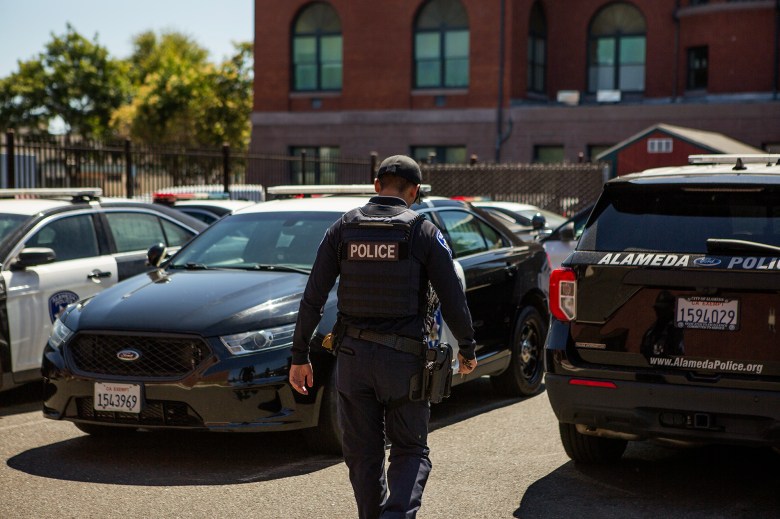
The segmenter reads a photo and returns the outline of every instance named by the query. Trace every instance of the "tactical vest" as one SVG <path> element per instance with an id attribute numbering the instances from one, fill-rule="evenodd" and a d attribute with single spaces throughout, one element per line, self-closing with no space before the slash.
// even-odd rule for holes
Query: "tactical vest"
<path id="1" fill-rule="evenodd" d="M 395 318 L 424 313 L 425 290 L 421 286 L 422 264 L 411 255 L 411 237 L 413 228 L 422 220 L 423 216 L 403 207 L 371 206 L 351 210 L 342 217 L 341 232 L 341 242 L 339 246 L 340 279 L 337 293 L 339 311 L 352 317 L 377 317 Z"/>

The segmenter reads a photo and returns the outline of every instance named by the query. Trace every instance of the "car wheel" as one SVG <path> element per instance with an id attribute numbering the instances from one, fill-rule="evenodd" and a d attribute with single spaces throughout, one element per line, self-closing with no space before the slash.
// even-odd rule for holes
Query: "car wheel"
<path id="1" fill-rule="evenodd" d="M 335 379 L 336 375 L 335 365 L 328 382 L 322 389 L 323 394 L 317 426 L 302 430 L 308 449 L 318 453 L 342 455 L 342 432 L 338 422 L 338 398 Z"/>
<path id="2" fill-rule="evenodd" d="M 130 427 L 118 427 L 103 425 L 80 423 L 73 423 L 79 430 L 92 436 L 101 437 L 127 435 L 135 433 L 138 429 Z"/>
<path id="3" fill-rule="evenodd" d="M 578 432 L 575 424 L 563 423 L 559 423 L 559 430 L 562 443 L 567 454 L 570 458 L 576 462 L 593 464 L 614 462 L 620 459 L 628 445 L 626 440 L 585 435 Z"/>
<path id="4" fill-rule="evenodd" d="M 491 378 L 494 388 L 501 393 L 508 396 L 529 396 L 537 393 L 541 387 L 543 376 L 543 351 L 546 334 L 546 328 L 540 313 L 533 307 L 529 307 L 523 309 L 517 319 L 512 339 L 511 358 L 509 367 L 502 373 Z"/>

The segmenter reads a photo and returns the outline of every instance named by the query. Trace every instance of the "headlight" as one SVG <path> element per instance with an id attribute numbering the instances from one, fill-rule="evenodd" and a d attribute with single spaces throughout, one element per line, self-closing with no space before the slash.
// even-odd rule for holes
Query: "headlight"
<path id="1" fill-rule="evenodd" d="M 65 326 L 62 321 L 58 318 L 54 322 L 50 338 L 49 339 L 49 345 L 56 349 L 66 342 L 72 336 L 74 332 Z"/>
<path id="2" fill-rule="evenodd" d="M 265 351 L 291 347 L 292 345 L 295 323 L 283 326 L 219 337 L 230 353 L 234 355 L 241 355 L 261 351 Z"/>

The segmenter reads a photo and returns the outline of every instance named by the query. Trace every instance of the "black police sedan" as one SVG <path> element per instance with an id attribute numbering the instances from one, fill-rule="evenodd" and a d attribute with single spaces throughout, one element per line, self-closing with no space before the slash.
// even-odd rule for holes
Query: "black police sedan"
<path id="1" fill-rule="evenodd" d="M 42 360 L 45 380 L 44 416 L 68 420 L 87 433 L 96 434 L 143 429 L 202 429 L 216 431 L 275 431 L 303 429 L 313 448 L 337 452 L 340 446 L 331 376 L 334 357 L 318 346 L 336 321 L 335 294 L 328 302 L 312 348 L 316 385 L 307 397 L 294 392 L 287 381 L 291 357 L 290 349 L 299 302 L 324 231 L 346 211 L 365 203 L 366 197 L 328 197 L 272 201 L 255 205 L 221 219 L 150 274 L 138 276 L 67 308 L 56 322 Z M 475 323 L 479 368 L 466 378 L 455 377 L 456 383 L 491 374 L 498 388 L 515 396 L 538 392 L 542 378 L 542 351 L 548 321 L 546 289 L 549 272 L 544 251 L 539 244 L 522 242 L 499 223 L 465 203 L 448 200 L 426 201 L 416 208 L 441 227 L 464 272 L 468 299 Z"/>

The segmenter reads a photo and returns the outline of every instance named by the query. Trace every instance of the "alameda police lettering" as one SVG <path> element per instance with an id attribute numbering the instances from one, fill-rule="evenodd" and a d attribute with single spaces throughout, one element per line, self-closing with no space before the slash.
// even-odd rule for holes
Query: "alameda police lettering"
<path id="1" fill-rule="evenodd" d="M 608 253 L 598 261 L 599 265 L 607 264 L 612 265 L 647 266 L 687 267 L 690 259 L 689 255 L 662 254 L 646 253 Z"/>
<path id="2" fill-rule="evenodd" d="M 351 261 L 398 261 L 400 256 L 399 253 L 399 242 L 382 242 L 366 241 L 364 242 L 348 242 L 348 250 L 347 259 Z"/>
<path id="3" fill-rule="evenodd" d="M 780 257 L 759 257 L 751 256 L 745 257 L 735 256 L 729 257 L 726 264 L 726 257 L 717 258 L 704 256 L 695 258 L 691 261 L 692 255 L 687 255 L 656 253 L 635 253 L 607 253 L 601 256 L 596 264 L 600 265 L 639 266 L 670 267 L 687 267 L 691 266 L 712 268 L 719 267 L 734 270 L 780 270 Z"/>

